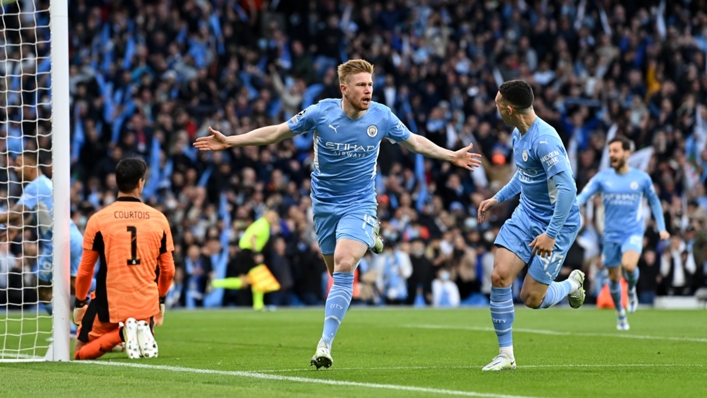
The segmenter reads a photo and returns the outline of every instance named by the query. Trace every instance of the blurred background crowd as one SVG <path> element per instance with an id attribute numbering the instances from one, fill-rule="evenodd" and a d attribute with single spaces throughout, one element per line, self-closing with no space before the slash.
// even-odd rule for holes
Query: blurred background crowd
<path id="1" fill-rule="evenodd" d="M 615 134 L 627 135 L 636 145 L 631 164 L 650 173 L 662 202 L 671 241 L 660 242 L 648 205 L 639 290 L 642 303 L 651 304 L 656 295 L 690 295 L 707 284 L 707 145 L 707 0 L 625 2 L 606 0 L 391 0 L 387 1 L 319 0 L 72 0 L 70 10 L 70 57 L 72 173 L 71 199 L 73 218 L 82 230 L 89 216 L 116 198 L 114 167 L 121 157 L 142 156 L 150 166 L 144 200 L 167 215 L 173 228 L 177 274 L 169 301 L 174 307 L 251 305 L 249 292 L 211 289 L 210 280 L 236 275 L 238 242 L 246 227 L 271 207 L 280 214 L 262 254 L 282 289 L 265 297 L 273 305 L 323 305 L 329 278 L 315 239 L 309 191 L 312 162 L 312 133 L 265 147 L 238 148 L 218 153 L 197 153 L 191 143 L 211 126 L 230 136 L 284 121 L 321 98 L 341 97 L 335 66 L 349 59 L 363 58 L 375 64 L 374 99 L 390 107 L 411 130 L 446 148 L 457 149 L 473 142 L 484 158 L 483 168 L 473 173 L 409 153 L 400 146 L 383 142 L 376 181 L 382 234 L 387 246 L 383 255 L 367 255 L 358 267 L 355 301 L 368 304 L 485 305 L 489 291 L 496 233 L 517 204 L 517 199 L 500 206 L 483 225 L 476 222 L 478 204 L 501 188 L 514 172 L 510 131 L 497 114 L 493 99 L 502 80 L 524 79 L 535 87 L 535 112 L 557 129 L 565 144 L 580 191 L 596 171 L 609 166 L 604 144 Z M 35 97 L 0 95 L 0 134 L 5 152 L 27 137 L 45 149 L 50 144 L 40 112 L 48 94 L 39 89 Z M 584 210 L 584 226 L 565 263 L 560 279 L 579 267 L 589 271 L 592 300 L 597 298 L 604 279 L 601 267 L 601 236 L 604 221 L 600 197 Z M 41 42 L 48 32 L 38 28 L 6 33 L 2 41 L 40 44 L 29 46 L 5 46 L 0 55 L 0 92 L 9 93 L 19 83 L 29 87 L 14 71 L 42 67 L 48 48 Z M 19 196 L 17 177 L 10 171 L 0 174 L 0 188 L 5 196 Z M 21 266 L 10 247 L 4 248 L 6 269 Z M 4 16 L 5 28 L 20 23 Z M 12 166 L 12 157 L 4 156 L 4 166 Z"/>

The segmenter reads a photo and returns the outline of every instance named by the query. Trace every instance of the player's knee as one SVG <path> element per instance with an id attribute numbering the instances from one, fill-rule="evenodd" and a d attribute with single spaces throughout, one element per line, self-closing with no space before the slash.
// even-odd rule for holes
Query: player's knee
<path id="1" fill-rule="evenodd" d="M 543 301 L 544 297 L 542 297 L 536 294 L 530 293 L 525 292 L 521 291 L 521 299 L 526 306 L 533 309 L 536 309 L 540 307 Z"/>
<path id="2" fill-rule="evenodd" d="M 629 263 L 625 263 L 627 264 L 622 264 L 622 269 L 629 273 L 633 272 L 636 269 L 637 265 L 638 264 Z"/>
<path id="3" fill-rule="evenodd" d="M 353 256 L 347 255 L 339 255 L 334 257 L 334 272 L 353 272 L 354 266 L 354 260 Z"/>
<path id="4" fill-rule="evenodd" d="M 500 269 L 496 267 L 492 272 L 491 277 L 492 287 L 506 287 L 511 285 L 511 280 L 510 275 L 504 272 Z"/>
<path id="5" fill-rule="evenodd" d="M 609 270 L 609 274 L 608 276 L 610 281 L 616 283 L 620 282 L 622 276 L 620 271 L 620 267 L 616 267 Z"/>

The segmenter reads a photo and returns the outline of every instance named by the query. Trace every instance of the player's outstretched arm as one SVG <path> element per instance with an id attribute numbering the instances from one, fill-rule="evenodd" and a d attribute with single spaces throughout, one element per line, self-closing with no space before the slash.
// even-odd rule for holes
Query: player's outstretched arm
<path id="1" fill-rule="evenodd" d="M 598 177 L 594 176 L 586 185 L 581 192 L 577 197 L 578 202 L 579 206 L 585 205 L 589 199 L 595 195 L 600 189 L 600 185 L 598 181 Z"/>
<path id="2" fill-rule="evenodd" d="M 193 145 L 200 150 L 205 151 L 210 151 L 223 150 L 232 147 L 254 146 L 269 145 L 294 136 L 287 123 L 280 123 L 282 124 L 268 126 L 256 129 L 245 134 L 232 136 L 227 137 L 220 132 L 209 127 L 209 131 L 213 134 L 211 136 L 198 138 Z"/>
<path id="3" fill-rule="evenodd" d="M 428 157 L 450 162 L 459 167 L 465 168 L 473 172 L 474 167 L 481 166 L 481 154 L 470 153 L 473 147 L 473 143 L 466 147 L 457 151 L 452 151 L 438 146 L 425 137 L 411 133 L 408 139 L 400 142 L 404 147 L 411 151 Z"/>
<path id="4" fill-rule="evenodd" d="M 490 210 L 498 204 L 503 202 L 517 195 L 521 190 L 521 184 L 519 180 L 519 171 L 516 172 L 509 182 L 491 198 L 483 201 L 479 206 L 477 218 L 479 223 L 483 222 L 485 217 L 485 213 Z"/>
<path id="5" fill-rule="evenodd" d="M 664 217 L 662 205 L 660 199 L 655 192 L 654 187 L 652 181 L 648 178 L 648 182 L 644 190 L 644 194 L 646 195 L 654 217 L 656 221 L 660 236 L 661 240 L 666 240 L 670 238 L 670 234 L 667 230 Z"/>

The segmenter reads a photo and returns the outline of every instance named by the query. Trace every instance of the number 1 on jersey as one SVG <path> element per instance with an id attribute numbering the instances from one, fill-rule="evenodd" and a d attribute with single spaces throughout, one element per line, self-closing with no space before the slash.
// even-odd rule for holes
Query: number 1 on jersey
<path id="1" fill-rule="evenodd" d="M 137 256 L 137 230 L 135 226 L 128 226 L 127 231 L 131 233 L 131 258 L 127 260 L 127 265 L 131 266 L 132 265 L 140 265 L 140 260 Z"/>

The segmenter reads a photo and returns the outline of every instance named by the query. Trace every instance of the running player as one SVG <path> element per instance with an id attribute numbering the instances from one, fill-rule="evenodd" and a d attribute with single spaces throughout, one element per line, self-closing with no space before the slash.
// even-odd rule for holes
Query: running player
<path id="1" fill-rule="evenodd" d="M 642 251 L 645 226 L 641 209 L 644 195 L 648 200 L 658 227 L 661 240 L 668 240 L 670 236 L 666 229 L 661 203 L 655 192 L 650 176 L 643 171 L 628 167 L 628 159 L 631 153 L 631 141 L 619 135 L 608 143 L 611 167 L 600 172 L 592 178 L 577 198 L 580 206 L 584 205 L 595 193 L 601 192 L 605 210 L 605 217 L 603 239 L 603 264 L 609 271 L 609 288 L 617 313 L 617 330 L 630 330 L 627 315 L 621 301 L 621 281 L 622 270 L 628 285 L 629 313 L 635 312 L 638 305 L 636 286 L 639 276 L 638 261 Z"/>
<path id="2" fill-rule="evenodd" d="M 511 287 L 518 274 L 527 264 L 529 268 L 519 296 L 529 308 L 549 308 L 568 296 L 570 305 L 574 308 L 580 307 L 584 300 L 584 272 L 575 269 L 566 281 L 553 283 L 580 228 L 580 216 L 576 198 L 576 187 L 565 149 L 556 130 L 537 116 L 533 108 L 534 95 L 531 86 L 524 81 L 512 80 L 501 84 L 495 100 L 497 109 L 505 123 L 515 128 L 512 134 L 515 163 L 518 169 L 510 182 L 493 197 L 482 202 L 479 207 L 479 222 L 483 221 L 486 212 L 498 204 L 521 193 L 520 205 L 516 208 L 511 218 L 504 223 L 495 241 L 497 248 L 491 279 L 492 283 L 490 302 L 491 316 L 501 352 L 483 369 L 483 371 L 516 369 L 512 340 L 512 326 L 514 319 L 514 307 Z"/>
<path id="3" fill-rule="evenodd" d="M 365 60 L 355 59 L 338 66 L 338 75 L 343 98 L 323 100 L 303 110 L 285 123 L 261 128 L 245 134 L 228 137 L 210 128 L 212 136 L 197 139 L 194 145 L 201 150 L 220 150 L 235 147 L 272 144 L 314 130 L 314 166 L 311 192 L 316 232 L 321 250 L 334 282 L 326 301 L 323 333 L 310 364 L 318 367 L 331 367 L 333 360 L 330 352 L 332 343 L 351 301 L 355 267 L 369 248 L 382 252 L 382 245 L 377 236 L 377 206 L 374 181 L 380 144 L 384 138 L 402 145 L 413 152 L 452 163 L 458 166 L 471 170 L 480 164 L 479 155 L 469 153 L 472 145 L 455 152 L 439 147 L 424 137 L 412 134 L 387 106 L 372 101 L 372 80 L 373 66 Z"/>

